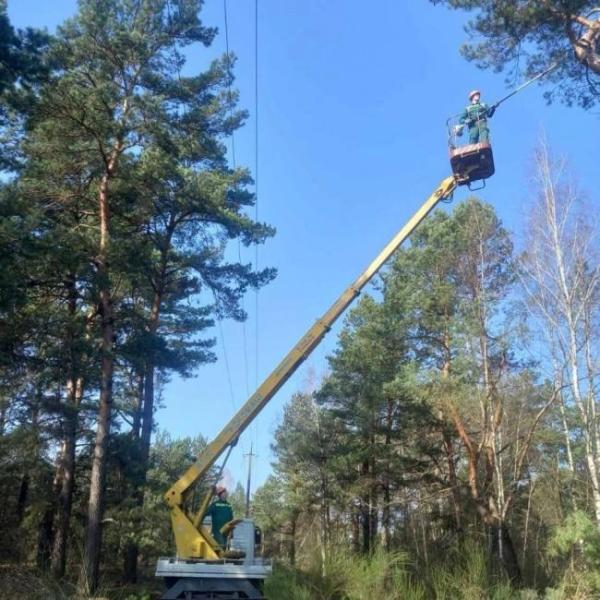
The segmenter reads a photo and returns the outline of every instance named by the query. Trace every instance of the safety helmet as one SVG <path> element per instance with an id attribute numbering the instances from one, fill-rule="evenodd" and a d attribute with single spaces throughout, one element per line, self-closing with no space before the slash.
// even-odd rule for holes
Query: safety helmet
<path id="1" fill-rule="evenodd" d="M 215 489 L 216 496 L 217 495 L 219 495 L 227 491 L 225 486 L 222 485 L 218 485 Z"/>
<path id="2" fill-rule="evenodd" d="M 481 93 L 479 90 L 475 89 L 470 92 L 468 97 L 470 101 L 476 95 L 480 95 L 481 97 Z"/>

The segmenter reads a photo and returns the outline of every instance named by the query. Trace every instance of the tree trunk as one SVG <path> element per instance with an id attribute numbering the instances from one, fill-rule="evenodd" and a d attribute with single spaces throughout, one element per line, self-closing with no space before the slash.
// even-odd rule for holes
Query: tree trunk
<path id="1" fill-rule="evenodd" d="M 391 438 L 393 426 L 393 405 L 392 401 L 388 400 L 386 410 L 386 424 L 385 447 L 386 456 L 384 478 L 383 484 L 382 511 L 382 531 L 383 537 L 382 541 L 384 549 L 389 550 L 391 546 L 391 481 L 392 477 L 391 456 Z"/>
<path id="2" fill-rule="evenodd" d="M 353 507 L 351 514 L 352 541 L 352 546 L 355 553 L 359 552 L 361 547 L 360 540 L 360 513 L 358 507 Z"/>
<path id="3" fill-rule="evenodd" d="M 594 442 L 596 423 L 591 422 L 589 411 L 585 404 L 581 391 L 578 358 L 578 348 L 577 337 L 575 327 L 570 318 L 568 318 L 569 334 L 570 334 L 568 356 L 572 390 L 574 399 L 580 413 L 583 424 L 582 430 L 584 441 L 586 462 L 590 479 L 595 518 L 597 524 L 600 525 L 600 481 L 597 466 L 597 453 L 594 447 Z"/>
<path id="4" fill-rule="evenodd" d="M 133 417 L 131 433 L 132 438 L 138 442 L 138 446 L 141 455 L 141 442 L 140 440 L 144 406 L 145 390 L 145 370 L 141 369 L 137 376 L 137 392 L 136 405 Z M 125 544 L 123 551 L 123 579 L 124 583 L 137 583 L 137 568 L 139 553 L 139 548 L 136 542 L 132 540 L 128 540 Z M 136 490 L 135 495 L 140 505 L 138 490 Z M 143 494 L 141 502 L 143 504 Z"/>
<path id="5" fill-rule="evenodd" d="M 446 459 L 448 470 L 448 479 L 452 493 L 452 498 L 455 527 L 458 532 L 462 531 L 462 523 L 461 502 L 459 485 L 456 474 L 453 443 L 452 437 L 450 433 L 444 430 L 443 435 L 443 448 Z"/>
<path id="6" fill-rule="evenodd" d="M 418 516 L 420 524 L 421 530 L 423 549 L 423 555 L 425 568 L 428 572 L 429 569 L 429 557 L 427 545 L 428 536 L 427 535 L 427 527 L 425 517 L 424 504 L 421 497 L 421 490 L 419 490 L 418 495 Z"/>
<path id="7" fill-rule="evenodd" d="M 140 458 L 142 474 L 142 486 L 145 481 L 149 462 L 152 430 L 153 426 L 154 396 L 154 390 L 155 368 L 153 363 L 149 362 L 146 366 L 145 378 L 144 403 L 142 413 L 142 421 L 140 443 Z"/>
<path id="8" fill-rule="evenodd" d="M 24 516 L 25 510 L 27 503 L 30 480 L 30 477 L 28 473 L 25 473 L 21 478 L 17 500 L 16 513 L 16 524 L 19 525 L 22 523 Z"/>
<path id="9" fill-rule="evenodd" d="M 104 292 L 103 303 L 105 312 L 103 316 L 103 338 L 102 343 L 103 355 L 101 363 L 101 381 L 100 402 L 90 484 L 90 490 L 88 508 L 88 518 L 85 543 L 85 551 L 82 576 L 85 593 L 92 594 L 96 590 L 98 582 L 102 533 L 102 521 L 104 512 L 107 448 L 110 433 L 112 404 L 112 376 L 113 372 L 112 345 L 113 330 L 112 325 L 112 308 L 109 295 Z"/>
<path id="10" fill-rule="evenodd" d="M 375 548 L 377 543 L 378 527 L 379 523 L 378 504 L 378 498 L 376 490 L 372 490 L 370 497 L 370 508 L 369 512 L 370 516 L 370 525 L 369 529 L 370 533 L 370 540 L 369 547 L 371 550 Z"/>
<path id="11" fill-rule="evenodd" d="M 137 385 L 136 404 L 133 415 L 131 432 L 132 438 L 139 441 L 141 425 L 143 405 L 144 403 L 144 395 L 145 379 L 143 369 L 140 368 L 140 372 L 137 375 Z"/>
<path id="12" fill-rule="evenodd" d="M 370 530 L 371 523 L 370 516 L 370 512 L 369 508 L 368 503 L 365 499 L 361 499 L 360 508 L 360 518 L 362 533 L 362 552 L 366 554 L 369 552 L 370 548 L 371 535 Z"/>
<path id="13" fill-rule="evenodd" d="M 461 503 L 459 483 L 456 474 L 453 439 L 450 431 L 445 426 L 442 433 L 443 443 L 443 449 L 448 469 L 448 480 L 452 493 L 453 510 L 456 529 L 459 533 L 462 529 L 462 522 Z M 450 309 L 446 304 L 444 307 L 444 318 L 443 347 L 444 357 L 441 370 L 442 380 L 447 381 L 450 375 L 451 370 L 452 356 L 450 330 Z M 443 411 L 440 411 L 440 420 L 445 421 Z"/>
<path id="14" fill-rule="evenodd" d="M 574 293 L 567 276 L 567 267 L 561 234 L 562 225 L 558 225 L 557 210 L 553 188 L 551 193 L 546 193 L 547 202 L 546 213 L 549 223 L 557 275 L 557 282 L 564 310 L 563 310 L 567 328 L 567 342 L 566 355 L 573 396 L 580 413 L 583 424 L 583 434 L 585 446 L 585 456 L 591 483 L 596 523 L 600 525 L 600 490 L 596 452 L 594 448 L 595 432 L 597 424 L 590 422 L 590 415 L 585 405 L 580 386 L 578 329 L 577 312 L 574 308 Z M 582 317 L 585 313 L 587 306 L 583 306 Z M 549 168 L 548 164 L 544 162 L 544 168 Z M 547 184 L 551 181 L 548 174 Z"/>
<path id="15" fill-rule="evenodd" d="M 531 511 L 532 497 L 535 484 L 532 480 L 530 473 L 528 476 L 528 487 L 529 487 L 527 504 L 522 543 L 522 555 L 521 562 L 525 569 L 526 562 L 528 542 L 529 526 Z"/>
<path id="16" fill-rule="evenodd" d="M 65 407 L 63 440 L 56 471 L 55 484 L 57 490 L 57 501 L 56 524 L 51 555 L 51 568 L 53 575 L 57 578 L 62 578 L 65 572 L 67 543 L 69 532 L 75 477 L 75 454 L 78 424 L 79 420 L 78 410 L 83 394 L 83 378 L 77 375 L 79 360 L 75 352 L 75 343 L 76 333 L 72 322 L 69 327 L 68 340 L 70 353 L 68 381 L 66 386 L 67 392 L 67 399 Z M 68 310 L 70 319 L 75 320 L 77 309 L 77 293 L 75 276 L 73 275 L 67 279 L 68 293 Z"/>
<path id="17" fill-rule="evenodd" d="M 297 511 L 294 511 L 291 516 L 290 523 L 290 537 L 289 554 L 290 566 L 294 567 L 296 560 L 296 535 L 297 525 L 299 514 Z"/>
<path id="18" fill-rule="evenodd" d="M 492 555 L 496 556 L 499 561 L 502 565 L 512 583 L 518 586 L 521 582 L 521 573 L 511 535 L 506 524 L 500 521 L 496 521 L 491 527 L 491 537 Z"/>
<path id="19" fill-rule="evenodd" d="M 154 389 L 154 366 L 150 361 L 146 366 L 145 373 L 144 400 L 141 412 L 140 458 L 140 479 L 136 484 L 136 488 L 134 494 L 135 505 L 139 507 L 143 507 L 144 497 L 144 488 L 149 460 L 150 447 L 153 424 Z M 129 540 L 126 544 L 123 553 L 123 578 L 125 583 L 137 583 L 137 564 L 139 553 L 139 549 L 135 540 Z"/>
<path id="20" fill-rule="evenodd" d="M 141 418 L 141 428 L 139 417 L 137 423 L 134 418 L 134 425 L 139 432 L 140 466 L 140 479 L 134 493 L 135 502 L 136 506 L 142 507 L 144 502 L 144 489 L 148 470 L 153 426 L 153 420 L 155 393 L 154 385 L 155 373 L 154 357 L 151 352 L 144 368 L 143 383 L 143 404 L 138 412 Z M 137 583 L 137 564 L 139 553 L 139 549 L 135 540 L 129 540 L 124 548 L 123 565 L 123 578 L 126 583 Z M 162 289 L 159 283 L 159 289 L 154 297 L 148 327 L 150 334 L 155 335 L 158 329 L 162 299 Z M 166 258 L 163 254 L 162 269 L 163 279 L 166 269 Z M 133 432 L 136 437 L 137 432 L 134 428 Z"/>
<path id="21" fill-rule="evenodd" d="M 364 491 L 360 497 L 359 508 L 362 541 L 361 548 L 363 553 L 368 553 L 371 548 L 371 522 L 370 499 L 370 488 L 368 491 Z M 365 460 L 361 465 L 360 469 L 361 477 L 365 480 L 369 480 L 369 462 Z"/>
<path id="22" fill-rule="evenodd" d="M 19 526 L 24 518 L 29 496 L 29 490 L 31 483 L 30 469 L 35 474 L 39 466 L 40 452 L 39 441 L 39 422 L 38 424 L 41 391 L 38 389 L 32 402 L 31 409 L 31 430 L 34 438 L 32 451 L 33 459 L 27 468 L 26 472 L 22 475 L 17 499 L 16 516 L 16 521 Z"/>
<path id="23" fill-rule="evenodd" d="M 78 410 L 83 394 L 83 381 L 81 377 L 74 382 L 69 382 L 72 388 L 70 392 L 71 400 L 66 408 L 65 417 L 65 429 L 61 454 L 57 471 L 57 476 L 59 488 L 57 500 L 56 525 L 52 550 L 51 568 L 54 576 L 58 578 L 63 577 L 65 572 L 67 544 L 69 534 L 75 478 L 75 471 L 76 465 L 75 456 L 78 422 Z"/>
<path id="24" fill-rule="evenodd" d="M 3 436 L 5 432 L 6 422 L 6 413 L 8 405 L 8 401 L 4 396 L 0 396 L 0 436 Z"/>
<path id="25" fill-rule="evenodd" d="M 592 19 L 579 15 L 570 15 L 570 20 L 566 27 L 568 36 L 574 53 L 577 59 L 583 66 L 588 67 L 597 75 L 600 75 L 600 53 L 598 49 L 600 46 L 600 19 Z M 575 32 L 578 25 L 582 27 L 579 35 Z M 597 8 L 592 12 L 598 12 Z"/>
<path id="26" fill-rule="evenodd" d="M 139 548 L 137 544 L 133 542 L 127 542 L 123 550 L 123 579 L 125 583 L 130 583 L 132 584 L 137 583 L 137 564 L 139 553 Z"/>
<path id="27" fill-rule="evenodd" d="M 113 302 L 109 274 L 108 253 L 110 237 L 109 226 L 110 221 L 108 196 L 109 180 L 114 170 L 118 156 L 122 148 L 122 144 L 117 144 L 109 162 L 106 174 L 102 177 L 99 194 L 100 234 L 99 254 L 97 260 L 98 280 L 100 287 L 101 345 L 101 369 L 99 407 L 91 475 L 84 557 L 80 581 L 80 586 L 84 592 L 91 595 L 97 588 L 98 582 L 102 534 L 102 522 L 104 510 L 107 450 L 110 433 L 112 412 L 112 391 L 114 358 L 113 354 L 114 344 Z"/>
<path id="28" fill-rule="evenodd" d="M 391 546 L 391 508 L 390 510 L 391 499 L 389 480 L 383 488 L 382 524 L 382 534 L 383 536 L 382 541 L 384 549 L 390 550 Z"/>
<path id="29" fill-rule="evenodd" d="M 37 567 L 42 570 L 47 570 L 50 564 L 50 560 L 53 541 L 54 505 L 52 501 L 48 502 L 44 511 L 38 527 L 38 536 L 36 558 Z"/>

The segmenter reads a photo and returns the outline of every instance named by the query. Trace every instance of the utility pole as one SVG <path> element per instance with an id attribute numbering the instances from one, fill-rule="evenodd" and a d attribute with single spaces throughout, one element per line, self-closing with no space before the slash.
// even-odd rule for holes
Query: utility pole
<path id="1" fill-rule="evenodd" d="M 244 456 L 248 457 L 248 473 L 246 491 L 246 504 L 245 517 L 249 519 L 250 511 L 250 497 L 251 479 L 252 461 L 253 457 L 258 456 L 253 453 L 253 448 L 251 442 L 250 452 L 244 455 Z"/>

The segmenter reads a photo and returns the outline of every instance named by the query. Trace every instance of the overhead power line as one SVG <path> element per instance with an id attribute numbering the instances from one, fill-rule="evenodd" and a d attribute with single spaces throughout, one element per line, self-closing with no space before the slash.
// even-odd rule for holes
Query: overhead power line
<path id="1" fill-rule="evenodd" d="M 227 0 L 223 0 L 224 22 L 227 63 L 228 79 L 228 100 L 231 105 L 233 97 L 231 85 L 232 77 L 230 57 L 229 30 Z M 242 324 L 243 349 L 246 395 L 250 396 L 249 377 L 249 372 L 248 349 L 246 322 L 245 319 Z M 235 134 L 232 130 L 231 137 L 231 148 L 232 164 L 234 171 L 237 167 L 235 140 Z M 241 242 L 238 238 L 238 262 L 242 265 L 242 257 Z M 245 304 L 244 295 L 240 300 L 242 311 L 245 312 Z M 233 111 L 233 104 L 230 109 Z"/>
<path id="2" fill-rule="evenodd" d="M 255 79 L 254 83 L 255 101 L 255 220 L 258 224 L 259 212 L 259 105 L 258 82 L 258 63 L 259 47 L 258 42 L 259 38 L 258 33 L 258 0 L 255 0 L 255 54 L 254 58 L 255 66 Z M 259 362 L 259 290 L 257 286 L 255 293 L 255 311 L 256 327 L 255 350 L 255 386 L 258 387 Z M 257 243 L 255 249 L 255 270 L 257 274 L 259 270 L 259 248 Z"/>

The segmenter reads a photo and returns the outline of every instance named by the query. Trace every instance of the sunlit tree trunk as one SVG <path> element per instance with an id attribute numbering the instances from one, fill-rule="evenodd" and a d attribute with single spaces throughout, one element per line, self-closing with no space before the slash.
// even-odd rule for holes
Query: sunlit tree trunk
<path id="1" fill-rule="evenodd" d="M 98 197 L 100 238 L 97 261 L 97 272 L 100 285 L 99 296 L 101 343 L 100 391 L 97 422 L 91 473 L 84 555 L 81 576 L 81 584 L 85 593 L 93 593 L 97 587 L 99 571 L 102 534 L 102 522 L 104 511 L 105 489 L 107 461 L 107 447 L 110 434 L 112 410 L 112 395 L 114 360 L 114 324 L 113 303 L 108 256 L 110 239 L 109 183 L 115 172 L 119 156 L 123 148 L 123 142 L 117 142 L 107 164 L 107 170 L 101 179 Z"/>

